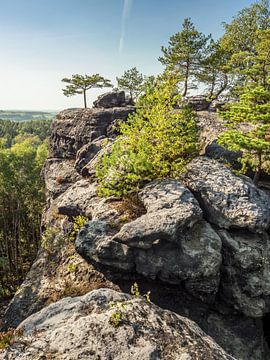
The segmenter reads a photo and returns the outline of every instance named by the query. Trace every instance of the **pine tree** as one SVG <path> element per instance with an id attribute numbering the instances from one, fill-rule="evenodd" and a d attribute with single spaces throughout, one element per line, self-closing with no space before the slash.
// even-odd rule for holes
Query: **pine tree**
<path id="1" fill-rule="evenodd" d="M 100 183 L 100 193 L 104 195 L 114 195 L 120 197 L 135 192 L 146 183 L 157 178 L 165 178 L 169 177 L 178 178 L 185 168 L 185 166 L 197 153 L 197 128 L 194 114 L 188 107 L 180 110 L 175 110 L 175 106 L 179 103 L 180 97 L 177 91 L 177 84 L 179 79 L 165 76 L 160 78 L 156 81 L 151 80 L 144 94 L 138 101 L 136 113 L 130 115 L 128 122 L 123 122 L 120 127 L 121 134 L 114 143 L 110 155 L 104 155 L 96 170 L 96 173 Z"/>
<path id="2" fill-rule="evenodd" d="M 170 38 L 168 47 L 162 46 L 163 57 L 158 58 L 160 62 L 170 68 L 177 69 L 183 83 L 183 91 L 182 96 L 185 97 L 190 89 L 195 87 L 193 81 L 196 76 L 204 57 L 205 48 L 209 37 L 204 35 L 197 30 L 190 18 L 186 18 L 183 23 L 181 31 L 171 36 Z"/>
<path id="3" fill-rule="evenodd" d="M 122 89 L 129 92 L 131 102 L 136 101 L 138 97 L 142 91 L 145 78 L 142 73 L 139 72 L 136 67 L 134 67 L 129 70 L 125 71 L 123 75 L 120 77 L 116 78 L 119 90 L 120 89 Z"/>
<path id="4" fill-rule="evenodd" d="M 82 76 L 84 75 L 75 74 L 70 78 L 63 78 L 62 81 L 68 84 L 64 90 L 63 88 L 63 92 L 65 96 L 70 97 L 68 96 L 73 96 L 77 94 L 83 94 L 84 100 L 84 107 L 87 108 L 86 92 L 91 88 L 95 88 L 112 87 L 110 80 L 106 79 L 100 75 L 98 74 L 90 75 L 92 76 L 86 75 Z"/>

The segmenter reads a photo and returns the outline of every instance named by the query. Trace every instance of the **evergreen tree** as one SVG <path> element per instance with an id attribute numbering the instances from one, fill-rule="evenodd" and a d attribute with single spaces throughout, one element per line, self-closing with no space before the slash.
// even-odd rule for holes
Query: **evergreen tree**
<path id="1" fill-rule="evenodd" d="M 220 42 L 222 49 L 227 53 L 228 59 L 228 66 L 230 74 L 231 94 L 234 97 L 239 97 L 241 90 L 245 87 L 246 77 L 244 70 L 250 66 L 250 61 L 244 61 L 243 57 L 247 60 L 247 55 L 251 56 L 257 56 L 257 52 L 256 48 L 258 32 L 259 31 L 270 29 L 270 16 L 268 0 L 260 0 L 249 7 L 245 8 L 239 12 L 230 24 L 224 24 L 225 34 L 221 37 Z"/>
<path id="2" fill-rule="evenodd" d="M 229 84 L 229 73 L 227 65 L 228 55 L 226 51 L 221 47 L 219 42 L 211 39 L 209 44 L 205 52 L 205 58 L 202 60 L 201 65 L 197 72 L 196 76 L 197 80 L 201 82 L 207 86 L 205 90 L 207 96 L 211 101 L 217 99 L 227 88 Z"/>
<path id="3" fill-rule="evenodd" d="M 197 154 L 197 129 L 194 115 L 190 109 L 186 108 L 179 110 L 175 110 L 175 106 L 178 105 L 180 99 L 177 89 L 178 78 L 164 77 L 164 76 L 155 81 L 152 78 L 143 96 L 138 100 L 136 113 L 129 116 L 128 122 L 123 122 L 120 126 L 121 135 L 117 139 L 113 145 L 111 153 L 103 157 L 96 170 L 96 173 L 100 183 L 100 193 L 104 195 L 115 195 L 120 197 L 135 192 L 146 183 L 156 178 L 165 178 L 170 177 L 179 178 L 184 169 L 186 164 Z"/>
<path id="4" fill-rule="evenodd" d="M 209 37 L 204 35 L 197 30 L 190 18 L 186 18 L 183 23 L 181 31 L 171 36 L 170 38 L 168 47 L 162 46 L 163 57 L 158 58 L 160 62 L 170 68 L 177 69 L 183 82 L 183 91 L 182 96 L 187 96 L 188 90 L 195 87 L 193 81 L 196 76 L 204 58 L 206 44 L 207 44 Z"/>
<path id="5" fill-rule="evenodd" d="M 254 89 L 246 88 L 245 92 L 240 97 L 240 101 L 231 105 L 228 111 L 223 113 L 223 117 L 228 120 L 228 130 L 221 134 L 218 141 L 223 146 L 233 151 L 242 151 L 242 171 L 245 171 L 248 165 L 254 172 L 254 183 L 258 182 L 262 170 L 267 161 L 270 159 L 270 91 L 266 90 L 262 87 L 255 87 Z M 270 171 L 266 168 L 265 166 L 265 171 Z"/>
<path id="6" fill-rule="evenodd" d="M 123 75 L 122 76 L 118 78 L 119 77 L 116 78 L 119 90 L 120 89 L 122 89 L 129 92 L 131 102 L 136 101 L 138 97 L 142 91 L 145 78 L 142 73 L 139 72 L 136 67 L 134 67 L 129 70 L 125 71 Z"/>
<path id="7" fill-rule="evenodd" d="M 106 79 L 100 75 L 98 74 L 90 75 L 92 76 L 86 75 L 82 76 L 84 75 L 75 74 L 70 78 L 66 78 L 62 79 L 62 82 L 64 82 L 68 84 L 63 90 L 64 95 L 68 97 L 73 96 L 77 94 L 83 94 L 84 102 L 84 107 L 87 108 L 86 92 L 91 88 L 95 88 L 112 87 L 110 80 Z"/>

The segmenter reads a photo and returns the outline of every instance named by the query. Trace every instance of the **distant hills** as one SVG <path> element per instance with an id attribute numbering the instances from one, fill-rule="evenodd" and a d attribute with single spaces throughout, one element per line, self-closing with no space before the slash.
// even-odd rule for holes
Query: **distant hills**
<path id="1" fill-rule="evenodd" d="M 52 112 L 32 111 L 27 111 L 7 110 L 9 111 L 4 110 L 0 110 L 0 119 L 4 120 L 19 121 L 42 120 L 48 120 L 53 119 L 56 114 L 56 112 Z"/>

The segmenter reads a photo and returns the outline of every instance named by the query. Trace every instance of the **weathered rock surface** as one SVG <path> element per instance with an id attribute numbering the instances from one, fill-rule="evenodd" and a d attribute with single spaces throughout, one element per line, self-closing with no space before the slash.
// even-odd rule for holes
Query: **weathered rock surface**
<path id="1" fill-rule="evenodd" d="M 125 120 L 130 113 L 134 112 L 135 108 L 131 106 L 125 107 L 118 107 L 106 109 L 102 108 L 85 109 L 65 110 L 61 112 L 57 115 L 57 121 L 53 122 L 50 147 L 50 157 L 75 159 L 78 150 L 85 145 L 102 136 L 107 136 L 107 129 L 111 123 L 117 119 Z"/>
<path id="2" fill-rule="evenodd" d="M 266 313 L 270 313 L 270 239 L 268 234 L 255 234 L 245 231 L 230 232 L 223 230 L 218 231 L 223 243 L 223 260 L 221 289 L 223 298 L 235 308 L 249 317 L 260 318 Z"/>
<path id="3" fill-rule="evenodd" d="M 65 160 L 56 158 L 51 158 L 46 161 L 43 171 L 44 180 L 46 185 L 47 198 L 53 199 L 57 197 L 67 190 L 70 186 L 81 178 L 80 176 L 74 167 L 74 160 L 70 160 L 66 159 Z"/>
<path id="4" fill-rule="evenodd" d="M 231 151 L 223 147 L 216 142 L 218 141 L 213 141 L 212 143 L 206 146 L 205 151 L 205 156 L 206 156 L 213 159 L 218 160 L 226 164 L 228 164 L 234 169 L 240 170 L 241 168 L 241 164 L 239 160 L 242 156 L 242 154 L 240 151 L 238 152 Z"/>
<path id="5" fill-rule="evenodd" d="M 173 180 L 151 183 L 140 194 L 147 213 L 135 220 L 124 225 L 117 234 L 112 233 L 111 224 L 101 221 L 93 221 L 86 224 L 79 234 L 76 240 L 76 249 L 86 260 L 128 271 L 134 271 L 152 280 L 158 278 L 170 284 L 179 284 L 184 282 L 187 290 L 194 295 L 207 301 L 212 300 L 218 289 L 219 281 L 219 270 L 221 263 L 221 239 L 209 224 L 202 219 L 202 213 L 197 201 L 190 192 L 177 181 Z"/>
<path id="6" fill-rule="evenodd" d="M 48 249 L 41 250 L 25 281 L 9 306 L 3 320 L 2 328 L 15 327 L 29 316 L 51 303 L 64 297 L 82 295 L 94 289 L 105 287 L 129 292 L 132 284 L 137 281 L 144 291 L 151 290 L 153 302 L 164 308 L 174 311 L 197 322 L 202 329 L 238 360 L 268 360 L 270 353 L 263 336 L 270 338 L 269 315 L 269 237 L 265 231 L 269 223 L 269 199 L 246 179 L 233 175 L 230 170 L 217 162 L 206 158 L 193 161 L 186 179 L 193 186 L 188 185 L 193 194 L 178 181 L 167 181 L 149 184 L 139 195 L 144 206 L 130 212 L 130 204 L 111 198 L 99 198 L 96 193 L 95 166 L 103 152 L 109 152 L 116 132 L 113 126 L 119 118 L 125 119 L 135 108 L 122 106 L 117 108 L 102 108 L 69 110 L 62 112 L 54 122 L 50 148 L 52 158 L 47 161 L 44 171 L 47 191 L 47 205 L 43 220 L 43 228 L 47 228 L 52 235 L 48 243 Z M 224 128 L 224 124 L 214 112 L 200 111 L 198 115 L 202 155 L 211 143 L 209 156 L 222 160 L 222 149 L 212 148 L 218 135 Z M 77 247 L 88 263 L 76 252 L 70 237 L 73 230 L 72 216 L 86 215 L 90 220 L 77 238 Z M 36 346 L 35 334 L 29 336 Z M 43 345 L 42 335 L 38 340 Z"/>
<path id="7" fill-rule="evenodd" d="M 99 153 L 102 148 L 103 143 L 106 141 L 106 138 L 103 136 L 87 144 L 86 144 L 81 148 L 79 150 L 76 155 L 75 169 L 80 174 L 82 170 L 85 165 L 95 157 L 95 155 Z"/>
<path id="8" fill-rule="evenodd" d="M 141 298 L 133 298 L 108 289 L 99 289 L 80 297 L 62 299 L 58 302 L 47 307 L 30 317 L 21 324 L 19 328 L 24 330 L 24 335 L 15 342 L 3 355 L 3 359 L 26 360 L 49 358 L 66 360 L 87 359 L 130 359 L 151 360 L 156 359 L 173 360 L 177 359 L 182 360 L 194 359 L 201 360 L 234 360 L 193 322 L 172 312 L 164 310 Z M 126 303 L 119 327 L 115 327 L 110 322 L 111 316 L 116 310 L 109 306 L 110 301 Z"/>
<path id="9" fill-rule="evenodd" d="M 207 110 L 209 107 L 211 102 L 208 101 L 206 97 L 207 96 L 200 95 L 196 95 L 198 96 L 191 96 L 184 98 L 184 103 L 188 104 L 192 109 L 196 111 L 200 111 Z"/>
<path id="10" fill-rule="evenodd" d="M 247 178 L 234 175 L 230 169 L 214 160 L 203 157 L 200 157 L 193 160 L 189 165 L 184 181 L 190 190 L 194 193 L 200 204 L 208 221 L 221 227 L 226 229 L 233 228 L 245 228 L 253 231 L 262 232 L 270 227 L 270 198 L 265 192 L 259 189 Z"/>
<path id="11" fill-rule="evenodd" d="M 125 92 L 123 91 L 111 91 L 113 92 L 108 92 L 99 96 L 98 98 L 93 104 L 95 108 L 110 108 L 117 107 L 126 106 Z"/>

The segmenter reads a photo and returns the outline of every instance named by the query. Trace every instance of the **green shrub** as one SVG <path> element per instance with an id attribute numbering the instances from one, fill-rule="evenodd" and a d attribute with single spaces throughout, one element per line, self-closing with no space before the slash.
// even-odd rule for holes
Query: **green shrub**
<path id="1" fill-rule="evenodd" d="M 176 108 L 180 101 L 177 86 L 178 79 L 171 76 L 162 76 L 156 80 L 154 84 L 150 83 L 145 93 L 138 101 L 136 113 L 130 115 L 128 121 L 120 124 L 120 135 L 115 142 L 112 147 L 111 153 L 102 157 L 96 169 L 96 174 L 100 184 L 99 193 L 104 196 L 115 195 L 113 196 L 121 197 L 135 192 L 148 182 L 157 178 L 161 179 L 170 177 L 174 178 L 178 178 L 185 169 L 185 165 L 198 153 L 197 141 L 197 127 L 194 113 L 187 107 L 182 108 L 181 110 Z"/>
<path id="2" fill-rule="evenodd" d="M 79 216 L 73 217 L 73 231 L 72 231 L 70 240 L 73 241 L 74 241 L 77 235 L 82 228 L 86 223 L 88 220 L 88 218 L 82 215 L 77 215 Z"/>

